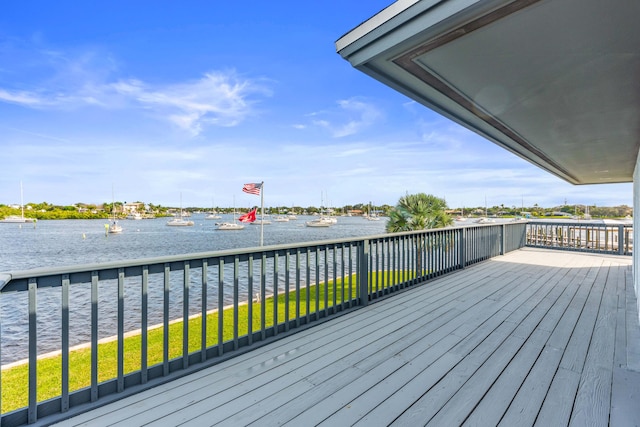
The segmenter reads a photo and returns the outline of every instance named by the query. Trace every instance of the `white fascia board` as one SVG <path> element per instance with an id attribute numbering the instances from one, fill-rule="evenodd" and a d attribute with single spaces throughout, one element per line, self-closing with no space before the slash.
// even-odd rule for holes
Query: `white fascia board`
<path id="1" fill-rule="evenodd" d="M 432 33 L 434 37 L 463 21 L 473 19 L 476 14 L 481 14 L 510 1 L 500 0 L 403 0 L 397 2 L 400 6 L 394 8 L 395 3 L 340 38 L 336 43 L 337 52 L 355 67 L 359 66 L 383 53 L 387 59 L 392 56 L 397 49 L 403 46 L 418 34 Z M 455 20 L 450 19 L 455 16 Z"/>
<path id="2" fill-rule="evenodd" d="M 354 42 L 358 40 L 383 24 L 387 22 L 420 1 L 421 0 L 398 0 L 350 31 L 336 41 L 336 48 L 339 51 Z"/>

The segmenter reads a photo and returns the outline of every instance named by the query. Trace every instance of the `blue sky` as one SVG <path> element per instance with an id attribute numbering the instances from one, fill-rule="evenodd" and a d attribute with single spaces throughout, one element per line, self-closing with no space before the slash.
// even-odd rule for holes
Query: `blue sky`
<path id="1" fill-rule="evenodd" d="M 545 172 L 416 103 L 358 71 L 335 52 L 335 40 L 392 2 L 388 0 L 258 1 L 87 1 L 7 1 L 0 15 L 0 204 L 20 203 L 20 182 L 24 183 L 24 202 L 47 202 L 58 204 L 111 202 L 113 192 L 117 201 L 141 201 L 170 206 L 200 206 L 251 206 L 260 200 L 241 191 L 243 183 L 265 181 L 265 206 L 345 205 L 358 203 L 393 204 L 405 193 L 425 192 L 445 198 L 450 206 L 520 206 L 574 204 L 619 205 L 632 203 L 632 184 L 573 186 Z"/>

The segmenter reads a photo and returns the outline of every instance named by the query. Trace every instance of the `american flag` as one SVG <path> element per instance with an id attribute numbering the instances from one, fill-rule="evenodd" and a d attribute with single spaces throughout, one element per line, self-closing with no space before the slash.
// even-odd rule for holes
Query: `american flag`
<path id="1" fill-rule="evenodd" d="M 249 184 L 244 184 L 242 191 L 246 193 L 256 195 L 260 195 L 260 191 L 262 186 L 262 183 L 247 183 Z"/>

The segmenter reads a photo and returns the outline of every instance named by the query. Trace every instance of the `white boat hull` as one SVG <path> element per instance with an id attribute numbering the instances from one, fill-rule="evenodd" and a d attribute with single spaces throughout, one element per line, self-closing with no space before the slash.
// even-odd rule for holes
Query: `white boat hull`
<path id="1" fill-rule="evenodd" d="M 123 229 L 118 223 L 114 221 L 108 226 L 108 233 L 111 234 L 118 234 L 122 233 Z"/>
<path id="2" fill-rule="evenodd" d="M 217 229 L 220 230 L 228 230 L 226 231 L 241 230 L 245 228 L 246 227 L 242 224 L 234 223 L 223 223 L 218 225 Z"/>
<path id="3" fill-rule="evenodd" d="M 194 222 L 189 220 L 190 221 L 179 219 L 174 219 L 167 222 L 168 227 L 169 226 L 193 226 L 194 224 Z"/>
<path id="4" fill-rule="evenodd" d="M 8 216 L 1 220 L 0 219 L 0 223 L 31 223 L 36 221 L 36 219 L 32 218 L 28 218 L 17 216 Z"/>
<path id="5" fill-rule="evenodd" d="M 329 222 L 321 220 L 312 220 L 314 221 L 310 221 L 306 222 L 306 226 L 309 227 L 329 227 L 333 224 L 330 222 Z"/>

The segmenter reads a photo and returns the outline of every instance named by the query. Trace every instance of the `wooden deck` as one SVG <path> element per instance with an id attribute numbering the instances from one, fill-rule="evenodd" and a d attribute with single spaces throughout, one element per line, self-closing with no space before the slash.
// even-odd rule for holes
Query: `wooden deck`
<path id="1" fill-rule="evenodd" d="M 210 425 L 375 426 L 530 425 L 623 426 L 640 424 L 640 336 L 636 304 L 631 277 L 631 258 L 533 249 L 523 249 L 457 272 L 201 371 L 66 420 L 58 425 L 124 426 L 155 425 Z"/>

